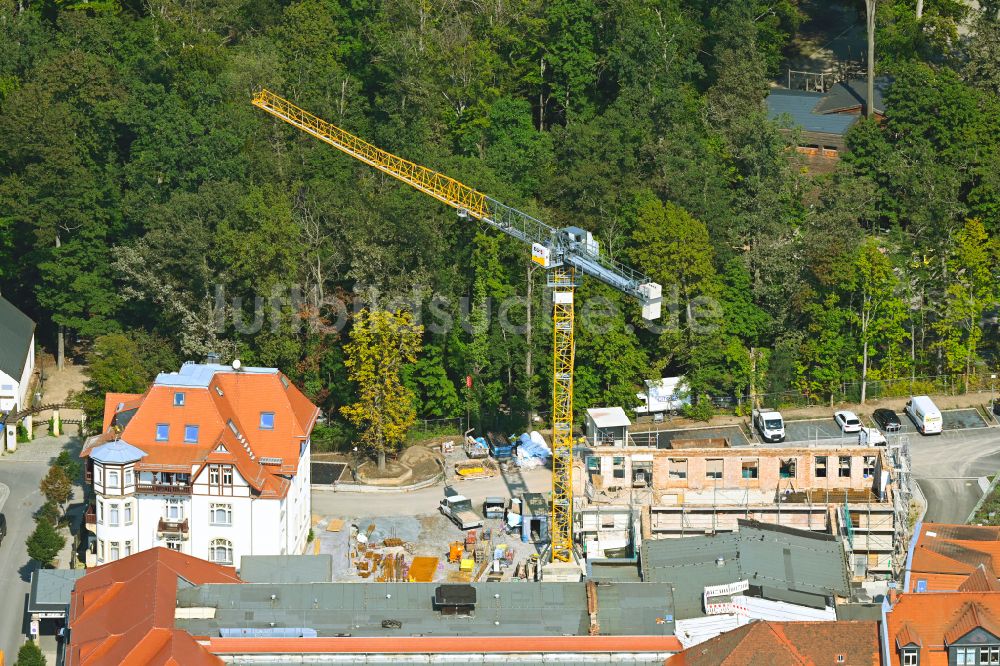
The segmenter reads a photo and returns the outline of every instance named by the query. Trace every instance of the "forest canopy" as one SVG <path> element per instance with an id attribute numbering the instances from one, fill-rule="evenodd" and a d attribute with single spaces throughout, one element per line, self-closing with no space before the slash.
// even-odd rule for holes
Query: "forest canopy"
<path id="1" fill-rule="evenodd" d="M 166 359 L 202 360 L 208 352 L 285 370 L 333 419 L 359 398 L 344 366 L 352 315 L 363 308 L 412 310 L 423 326 L 419 356 L 401 372 L 419 419 L 465 415 L 486 424 L 548 411 L 552 337 L 543 270 L 531 270 L 529 250 L 251 107 L 250 98 L 263 87 L 391 152 L 441 171 L 557 227 L 574 225 L 594 232 L 604 252 L 663 283 L 668 315 L 656 330 L 640 325 L 637 304 L 592 280 L 580 287 L 577 345 L 576 407 L 630 403 L 645 378 L 684 374 L 696 399 L 740 406 L 752 390 L 770 402 L 858 399 L 862 376 L 886 390 L 899 380 L 974 382 L 996 367 L 1000 205 L 1000 25 L 995 1 L 974 15 L 958 0 L 926 0 L 919 20 L 910 1 L 879 1 L 876 58 L 878 75 L 890 77 L 884 120 L 859 120 L 847 134 L 848 150 L 828 173 L 816 174 L 797 161 L 789 136 L 766 113 L 765 99 L 808 15 L 805 0 L 520 0 L 478 2 L 406 0 L 145 0 L 0 0 L 0 291 L 38 320 L 41 343 L 52 349 L 60 327 L 81 349 L 134 358 L 140 373 Z M 864 2 L 842 5 L 863 26 Z M 101 376 L 123 376 L 134 385 L 136 373 L 111 368 Z"/>

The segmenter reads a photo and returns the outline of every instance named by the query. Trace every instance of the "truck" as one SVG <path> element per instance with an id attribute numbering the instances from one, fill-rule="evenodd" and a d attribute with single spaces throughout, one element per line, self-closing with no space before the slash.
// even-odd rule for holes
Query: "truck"
<path id="1" fill-rule="evenodd" d="M 641 404 L 633 410 L 637 415 L 670 413 L 678 414 L 691 402 L 688 389 L 684 382 L 683 377 L 667 377 L 659 380 L 645 380 L 646 391 L 636 395 Z"/>
<path id="2" fill-rule="evenodd" d="M 472 507 L 471 500 L 462 495 L 452 495 L 441 499 L 439 506 L 440 512 L 451 520 L 462 530 L 469 530 L 482 527 L 483 523 L 482 519 L 475 513 Z"/>
<path id="3" fill-rule="evenodd" d="M 487 432 L 487 439 L 490 453 L 496 460 L 511 458 L 513 451 L 513 446 L 509 438 L 501 434 L 491 432 Z"/>
<path id="4" fill-rule="evenodd" d="M 752 416 L 753 424 L 765 442 L 782 442 L 785 437 L 785 429 L 782 415 L 777 411 L 764 408 L 752 410 Z"/>
<path id="5" fill-rule="evenodd" d="M 859 441 L 859 445 L 866 446 L 887 446 L 887 438 L 876 428 L 867 428 L 863 427 L 858 433 Z"/>

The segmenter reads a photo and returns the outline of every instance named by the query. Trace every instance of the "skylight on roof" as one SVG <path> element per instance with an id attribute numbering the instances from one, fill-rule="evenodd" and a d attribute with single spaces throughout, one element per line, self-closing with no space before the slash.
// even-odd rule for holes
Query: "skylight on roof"
<path id="1" fill-rule="evenodd" d="M 259 428 L 262 430 L 274 430 L 275 416 L 274 412 L 261 412 L 260 417 Z"/>
<path id="2" fill-rule="evenodd" d="M 185 402 L 185 392 L 175 392 L 173 398 L 173 406 L 184 406 Z"/>

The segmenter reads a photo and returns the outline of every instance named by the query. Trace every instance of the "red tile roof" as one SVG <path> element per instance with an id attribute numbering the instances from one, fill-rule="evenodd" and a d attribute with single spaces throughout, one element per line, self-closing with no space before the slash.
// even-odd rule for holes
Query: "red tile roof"
<path id="1" fill-rule="evenodd" d="M 1000 591 L 1000 583 L 992 569 L 980 564 L 958 587 L 956 591 L 965 592 L 993 592 Z"/>
<path id="2" fill-rule="evenodd" d="M 924 523 L 921 529 L 910 565 L 910 591 L 915 591 L 919 580 L 926 581 L 927 591 L 955 591 L 981 566 L 995 581 L 996 572 L 1000 570 L 1000 527 L 978 526 L 932 523 Z"/>
<path id="3" fill-rule="evenodd" d="M 71 598 L 69 621 L 71 639 L 66 658 L 66 666 L 157 666 L 164 665 L 195 666 L 222 664 L 221 660 L 204 649 L 185 631 L 174 628 L 175 603 L 178 578 L 193 584 L 241 582 L 233 568 L 222 566 L 164 548 L 154 548 L 91 570 L 76 582 Z"/>
<path id="4" fill-rule="evenodd" d="M 908 646 L 921 646 L 923 642 L 916 630 L 910 622 L 904 622 L 895 637 L 895 644 L 897 649 Z"/>
<path id="5" fill-rule="evenodd" d="M 900 666 L 899 646 L 919 637 L 921 666 L 948 666 L 946 642 L 957 639 L 978 625 L 995 636 L 1000 630 L 997 620 L 1000 616 L 1000 592 L 940 592 L 936 593 L 903 593 L 896 604 L 887 615 L 887 630 L 891 647 L 890 666 Z"/>
<path id="6" fill-rule="evenodd" d="M 354 654 L 495 653 L 596 652 L 600 653 L 621 652 L 678 652 L 682 647 L 675 636 L 503 636 L 395 637 L 391 638 L 373 637 L 298 638 L 209 638 L 208 649 L 217 654 L 292 654 L 301 653 Z"/>
<path id="7" fill-rule="evenodd" d="M 986 630 L 994 636 L 1000 637 L 1000 630 L 994 618 L 984 607 L 975 602 L 968 602 L 962 607 L 957 618 L 944 635 L 945 644 L 952 644 L 976 628 L 981 628 Z"/>
<path id="8" fill-rule="evenodd" d="M 125 411 L 137 407 L 142 398 L 142 394 L 120 393 L 107 393 L 105 396 L 105 403 L 103 419 L 103 430 L 107 431 L 115 414 L 119 411 Z"/>
<path id="9" fill-rule="evenodd" d="M 667 666 L 749 666 L 766 663 L 770 666 L 802 666 L 844 664 L 851 666 L 879 666 L 880 661 L 877 623 L 868 621 L 804 622 L 779 622 L 761 621 L 748 624 L 691 647 L 667 660 Z M 844 661 L 838 661 L 838 656 L 844 656 Z"/>
<path id="10" fill-rule="evenodd" d="M 288 481 L 279 475 L 297 474 L 302 443 L 308 438 L 320 412 L 283 374 L 219 370 L 214 373 L 207 387 L 175 386 L 155 383 L 144 395 L 108 394 L 105 405 L 105 434 L 88 441 L 81 455 L 85 458 L 93 447 L 116 436 L 148 454 L 136 465 L 139 470 L 166 472 L 189 473 L 209 462 L 231 463 L 249 484 L 264 495 L 283 496 L 289 487 Z M 121 433 L 111 433 L 108 429 L 120 403 L 126 403 L 124 409 L 138 408 Z M 198 443 L 183 442 L 187 425 L 198 425 Z M 262 412 L 274 413 L 274 428 L 266 430 L 259 428 Z M 157 424 L 168 425 L 168 441 L 156 441 Z M 183 406 L 174 406 L 174 393 L 185 393 Z M 262 465 L 262 458 L 272 459 L 279 464 Z M 225 452 L 216 452 L 219 444 L 223 445 Z"/>

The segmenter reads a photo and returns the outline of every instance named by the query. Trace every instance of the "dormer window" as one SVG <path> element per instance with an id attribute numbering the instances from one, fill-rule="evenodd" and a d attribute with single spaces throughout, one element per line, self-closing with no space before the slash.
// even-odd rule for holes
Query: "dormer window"
<path id="1" fill-rule="evenodd" d="M 989 665 L 991 666 L 1000 664 L 1000 646 L 991 646 L 989 647 L 983 647 L 979 648 L 979 665 Z"/>
<path id="2" fill-rule="evenodd" d="M 901 666 L 919 666 L 919 648 L 905 648 L 901 650 Z"/>
<path id="3" fill-rule="evenodd" d="M 973 666 L 977 664 L 976 657 L 977 648 L 973 647 L 959 647 L 954 649 L 956 657 L 955 664 L 958 666 Z"/>
<path id="4" fill-rule="evenodd" d="M 185 425 L 184 443 L 198 443 L 199 425 Z"/>
<path id="5" fill-rule="evenodd" d="M 260 412 L 260 423 L 259 428 L 262 430 L 274 430 L 274 420 L 275 414 L 272 412 Z"/>
<path id="6" fill-rule="evenodd" d="M 185 402 L 185 392 L 175 392 L 173 398 L 173 405 L 177 407 L 184 406 Z"/>
<path id="7" fill-rule="evenodd" d="M 168 441 L 169 435 L 169 424 L 160 423 L 156 425 L 156 431 L 155 440 L 164 442 Z"/>

